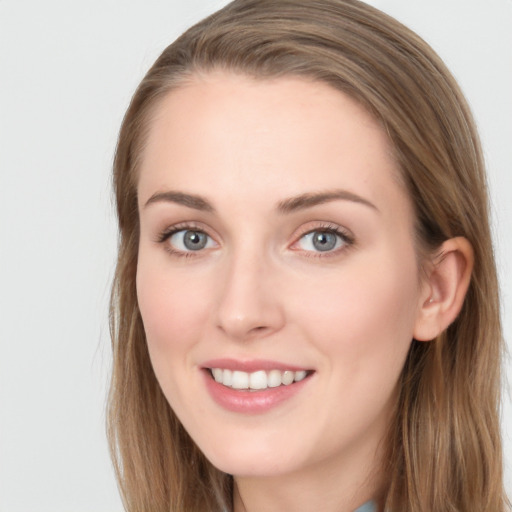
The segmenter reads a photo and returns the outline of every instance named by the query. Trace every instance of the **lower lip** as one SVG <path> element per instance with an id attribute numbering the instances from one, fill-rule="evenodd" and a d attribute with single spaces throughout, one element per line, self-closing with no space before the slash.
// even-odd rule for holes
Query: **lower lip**
<path id="1" fill-rule="evenodd" d="M 288 385 L 283 385 L 273 388 L 268 388 L 264 390 L 255 391 L 245 390 L 235 390 L 225 386 L 215 381 L 208 370 L 203 371 L 207 389 L 215 402 L 223 408 L 232 412 L 250 414 L 264 413 L 276 407 L 294 396 L 301 391 L 310 379 L 310 376 L 298 382 Z"/>

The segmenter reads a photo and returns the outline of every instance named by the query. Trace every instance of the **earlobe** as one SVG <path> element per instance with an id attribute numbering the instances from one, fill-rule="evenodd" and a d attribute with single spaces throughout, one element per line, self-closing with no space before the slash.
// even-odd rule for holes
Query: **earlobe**
<path id="1" fill-rule="evenodd" d="M 453 322 L 461 310 L 470 282 L 474 259 L 472 246 L 466 238 L 460 237 L 455 237 L 444 242 L 434 257 L 432 261 L 428 276 L 425 280 L 424 287 L 425 292 L 420 301 L 414 332 L 414 338 L 419 341 L 429 341 L 435 338 Z"/>

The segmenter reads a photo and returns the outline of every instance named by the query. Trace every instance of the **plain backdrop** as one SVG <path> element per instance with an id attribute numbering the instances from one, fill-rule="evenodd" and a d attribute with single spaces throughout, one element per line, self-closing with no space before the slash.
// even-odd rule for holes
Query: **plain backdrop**
<path id="1" fill-rule="evenodd" d="M 107 310 L 116 246 L 116 230 L 111 201 L 110 170 L 117 133 L 124 111 L 139 80 L 162 49 L 190 25 L 227 2 L 215 0 L 0 0 L 0 512 L 120 512 L 122 508 L 113 475 L 104 434 L 104 407 L 110 360 Z M 467 95 L 479 125 L 488 166 L 492 197 L 494 233 L 502 288 L 505 335 L 510 348 L 512 336 L 512 226 L 511 220 L 512 172 L 512 0 L 372 0 L 372 4 L 393 15 L 423 36 L 446 61 Z M 512 415 L 510 395 L 506 394 L 503 415 L 507 489 L 512 491 Z M 505 372 L 512 381 L 512 367 L 508 360 Z"/>

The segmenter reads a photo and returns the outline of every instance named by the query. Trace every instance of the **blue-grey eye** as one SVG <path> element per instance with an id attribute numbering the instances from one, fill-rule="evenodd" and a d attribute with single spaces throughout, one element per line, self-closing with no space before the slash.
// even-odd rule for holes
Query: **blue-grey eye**
<path id="1" fill-rule="evenodd" d="M 317 231 L 312 231 L 302 236 L 298 243 L 300 248 L 306 251 L 325 252 L 334 250 L 342 246 L 345 242 L 343 238 L 338 234 L 332 231 L 316 230 Z"/>
<path id="2" fill-rule="evenodd" d="M 184 229 L 176 232 L 169 239 L 170 244 L 177 250 L 182 252 L 197 251 L 207 248 L 212 247 L 214 244 L 213 240 L 205 233 L 201 231 L 189 230 Z"/>

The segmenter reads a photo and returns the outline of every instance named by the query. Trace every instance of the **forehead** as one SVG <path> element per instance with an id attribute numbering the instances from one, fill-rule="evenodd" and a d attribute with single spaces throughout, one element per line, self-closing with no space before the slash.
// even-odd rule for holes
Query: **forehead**
<path id="1" fill-rule="evenodd" d="M 195 78 L 169 93 L 156 108 L 149 129 L 147 142 L 142 157 L 139 181 L 139 198 L 142 202 L 156 192 L 171 188 L 206 195 L 213 193 L 230 198 L 234 192 L 239 196 L 245 193 L 274 201 L 315 190 L 343 188 L 378 203 L 390 201 L 390 195 L 405 194 L 399 184 L 399 174 L 386 133 L 370 114 L 353 99 L 323 83 L 297 78 L 282 78 L 271 80 L 256 80 L 245 76 L 226 73 L 216 73 Z"/>

